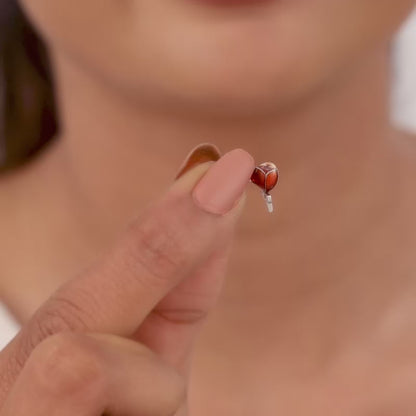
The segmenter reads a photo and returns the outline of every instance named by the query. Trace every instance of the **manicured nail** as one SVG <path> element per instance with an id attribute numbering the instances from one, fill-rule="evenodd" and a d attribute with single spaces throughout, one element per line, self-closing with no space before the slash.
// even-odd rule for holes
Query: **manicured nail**
<path id="1" fill-rule="evenodd" d="M 190 170 L 197 165 L 210 161 L 217 161 L 221 156 L 219 149 L 214 145 L 210 143 L 201 143 L 191 150 L 180 167 L 175 179 L 177 179 L 181 176 L 186 172 Z"/>
<path id="2" fill-rule="evenodd" d="M 234 149 L 223 156 L 208 170 L 195 187 L 192 194 L 194 201 L 199 207 L 208 212 L 221 215 L 225 214 L 231 210 L 242 196 L 255 167 L 254 159 L 249 153 L 242 149 Z"/>

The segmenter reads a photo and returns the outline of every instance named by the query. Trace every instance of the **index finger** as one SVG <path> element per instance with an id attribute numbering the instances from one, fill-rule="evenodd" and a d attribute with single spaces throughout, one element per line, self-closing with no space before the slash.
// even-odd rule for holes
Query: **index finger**
<path id="1" fill-rule="evenodd" d="M 146 209 L 144 213 L 132 223 L 117 245 L 104 257 L 83 274 L 69 281 L 51 296 L 16 337 L 3 351 L 0 357 L 0 373 L 3 379 L 2 387 L 11 386 L 34 347 L 49 335 L 64 331 L 102 332 L 125 336 L 131 335 L 157 303 L 176 285 L 212 253 L 216 246 L 231 230 L 239 211 L 237 203 L 243 194 L 254 168 L 253 158 L 241 148 L 226 153 L 218 162 L 200 165 L 180 178 L 159 201 Z"/>

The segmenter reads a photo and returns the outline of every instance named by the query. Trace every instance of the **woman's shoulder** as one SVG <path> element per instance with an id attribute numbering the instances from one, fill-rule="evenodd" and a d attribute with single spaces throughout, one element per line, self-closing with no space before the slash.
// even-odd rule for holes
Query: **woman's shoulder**
<path id="1" fill-rule="evenodd" d="M 410 170 L 414 169 L 416 173 L 416 132 L 407 130 L 397 130 L 396 133 L 397 133 L 396 138 L 397 149 L 401 159 L 408 169 L 409 168 Z"/>
<path id="2" fill-rule="evenodd" d="M 16 219 L 21 213 L 25 194 L 31 194 L 33 190 L 33 181 L 28 180 L 29 175 L 25 172 L 29 169 L 24 167 L 22 168 L 16 168 L 12 170 L 0 171 L 0 230 L 4 227 L 9 228 L 9 226 L 17 223 Z"/>
<path id="3" fill-rule="evenodd" d="M 397 188 L 401 190 L 397 195 L 396 204 L 399 208 L 397 212 L 401 213 L 401 219 L 407 223 L 408 231 L 416 236 L 416 195 L 415 191 L 416 187 L 416 133 L 411 131 L 399 131 L 396 142 L 399 159 L 396 165 L 397 172 L 395 174 L 398 181 Z M 416 250 L 416 241 L 414 247 Z M 414 251 L 412 255 L 414 258 Z"/>
<path id="4" fill-rule="evenodd" d="M 8 172 L 0 172 L 0 228 L 1 232 L 0 245 L 0 251 L 3 255 L 0 264 L 0 300 L 4 293 L 4 289 L 5 277 L 8 265 L 8 260 L 10 257 L 10 250 L 15 250 L 18 237 L 18 217 L 20 213 L 19 192 L 14 175 Z"/>

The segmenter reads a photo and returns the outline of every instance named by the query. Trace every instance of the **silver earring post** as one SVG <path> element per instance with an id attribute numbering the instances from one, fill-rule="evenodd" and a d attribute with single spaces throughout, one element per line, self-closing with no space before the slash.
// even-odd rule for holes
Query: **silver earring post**
<path id="1" fill-rule="evenodd" d="M 264 192 L 263 191 L 264 200 L 265 198 L 267 208 L 269 213 L 272 213 L 274 210 L 272 199 L 272 197 L 271 195 Z"/>

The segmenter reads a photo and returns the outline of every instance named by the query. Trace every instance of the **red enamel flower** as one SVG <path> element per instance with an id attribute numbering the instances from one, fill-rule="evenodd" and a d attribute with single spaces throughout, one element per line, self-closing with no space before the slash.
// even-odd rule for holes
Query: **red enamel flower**
<path id="1" fill-rule="evenodd" d="M 258 186 L 263 190 L 265 194 L 268 194 L 276 185 L 278 181 L 279 175 L 278 169 L 277 169 L 276 165 L 270 162 L 266 162 L 256 166 L 256 167 L 251 177 L 251 181 Z"/>

